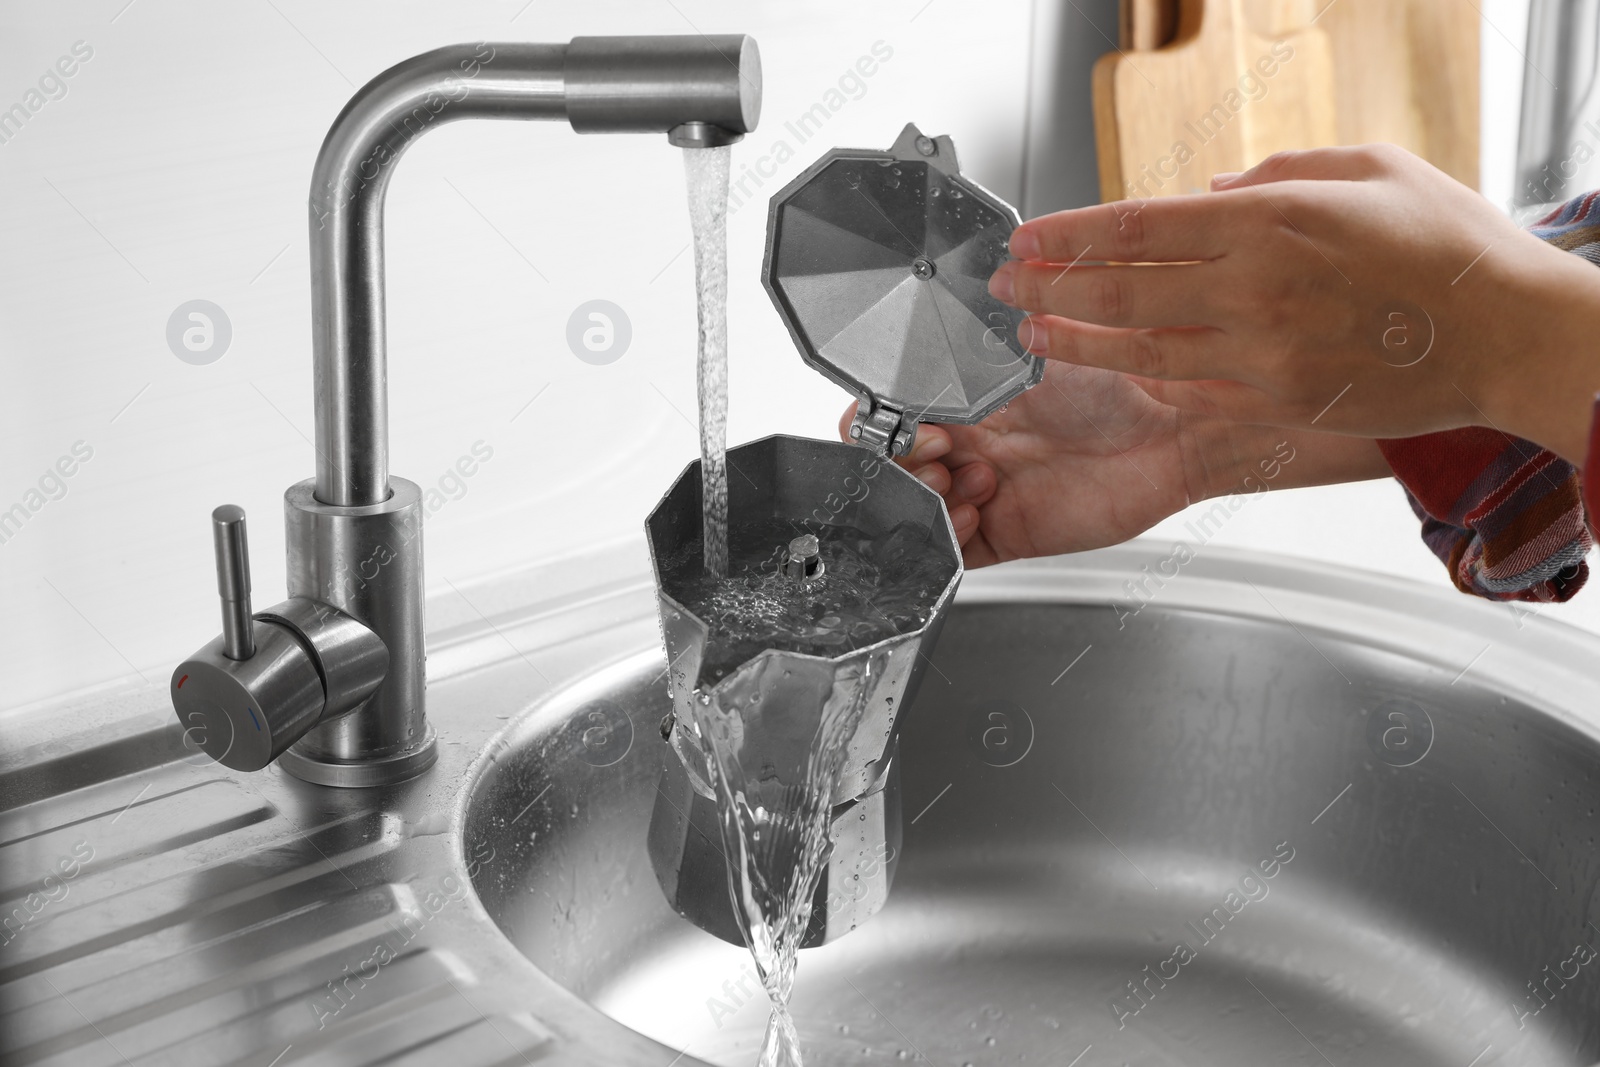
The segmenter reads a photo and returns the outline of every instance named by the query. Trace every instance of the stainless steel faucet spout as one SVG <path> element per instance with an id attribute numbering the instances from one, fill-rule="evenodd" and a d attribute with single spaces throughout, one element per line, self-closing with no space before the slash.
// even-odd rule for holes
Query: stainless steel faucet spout
<path id="1" fill-rule="evenodd" d="M 434 125 L 467 118 L 568 120 L 576 132 L 660 132 L 681 144 L 724 144 L 755 128 L 761 99 L 759 53 L 750 37 L 686 35 L 651 37 L 580 37 L 567 44 L 490 43 L 451 45 L 408 59 L 374 78 L 351 99 L 330 128 L 315 165 L 310 198 L 310 219 L 317 465 L 315 497 L 321 503 L 346 507 L 377 505 L 389 498 L 383 243 L 383 198 L 396 162 L 410 144 Z"/>
<path id="2" fill-rule="evenodd" d="M 726 144 L 754 129 L 759 114 L 761 77 L 757 44 L 747 36 L 577 37 L 569 44 L 468 44 L 448 46 L 406 60 L 374 78 L 349 101 L 328 132 L 315 165 L 309 204 L 317 464 L 315 477 L 289 487 L 284 498 L 288 600 L 252 617 L 242 510 L 224 506 L 213 515 L 219 587 L 224 609 L 224 634 L 178 666 L 172 681 L 173 703 L 189 739 L 228 767 L 255 771 L 276 760 L 284 770 L 311 783 L 357 788 L 401 781 L 425 772 L 436 757 L 436 738 L 426 719 L 422 496 L 417 484 L 389 474 L 383 244 L 383 198 L 396 163 L 409 145 L 436 124 L 468 118 L 566 119 L 576 132 L 654 132 L 691 149 Z"/>

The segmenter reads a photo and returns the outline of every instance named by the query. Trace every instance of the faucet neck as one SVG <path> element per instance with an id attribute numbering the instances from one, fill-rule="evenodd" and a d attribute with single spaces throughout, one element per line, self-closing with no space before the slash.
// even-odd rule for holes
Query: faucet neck
<path id="1" fill-rule="evenodd" d="M 309 202 L 317 459 L 315 498 L 325 504 L 346 507 L 376 505 L 389 497 L 383 214 L 384 196 L 396 162 L 413 141 L 435 125 L 466 118 L 568 120 L 577 132 L 663 132 L 691 126 L 694 136 L 674 138 L 679 143 L 724 143 L 754 128 L 760 108 L 760 68 L 755 42 L 746 36 L 577 37 L 569 44 L 482 43 L 447 46 L 406 60 L 375 77 L 352 98 L 330 128 L 315 165 Z M 707 127 L 723 131 L 729 136 L 703 141 Z"/>
<path id="2" fill-rule="evenodd" d="M 565 118 L 563 67 L 565 45 L 448 45 L 406 60 L 374 78 L 347 103 L 326 136 L 314 169 L 309 205 L 317 459 L 316 498 L 326 504 L 353 506 L 377 504 L 389 497 L 383 222 L 385 194 L 396 163 L 411 143 L 435 125 L 471 117 Z"/>

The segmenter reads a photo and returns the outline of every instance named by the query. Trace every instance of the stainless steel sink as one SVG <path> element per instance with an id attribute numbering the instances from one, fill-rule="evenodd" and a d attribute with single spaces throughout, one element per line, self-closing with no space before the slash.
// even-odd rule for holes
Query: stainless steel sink
<path id="1" fill-rule="evenodd" d="M 1081 560 L 975 573 L 947 624 L 901 738 L 905 835 L 892 897 L 882 914 L 836 943 L 802 953 L 793 1009 L 810 1065 L 888 1062 L 1101 1064 L 1578 1065 L 1600 1056 L 1600 901 L 1596 901 L 1600 734 L 1578 714 L 1596 709 L 1597 642 L 1515 611 L 1372 578 L 1348 579 L 1306 568 L 1210 557 L 1191 564 L 1131 616 L 1118 567 L 1099 572 Z M 742 1067 L 754 1062 L 768 1009 L 745 954 L 681 921 L 662 900 L 643 844 L 667 747 L 650 727 L 670 709 L 653 648 L 554 696 L 504 735 L 507 750 L 483 770 L 466 813 L 465 840 L 497 857 L 474 881 L 488 914 L 541 971 L 608 1016 L 693 1058 Z M 606 746 L 609 726 L 633 723 L 632 747 Z"/>
<path id="2" fill-rule="evenodd" d="M 890 904 L 856 931 L 801 957 L 795 1008 L 810 1067 L 831 1063 L 1043 1063 L 1064 1067 L 1172 1064 L 1588 1065 L 1600 1058 L 1600 963 L 1577 948 L 1600 942 L 1595 808 L 1600 804 L 1600 640 L 1515 609 L 1382 579 L 1209 549 L 1169 577 L 1170 545 L 1137 543 L 1110 551 L 973 572 L 966 580 L 902 736 L 904 839 Z M 652 586 L 645 574 L 590 588 L 593 567 L 563 566 L 430 605 L 428 704 L 439 738 L 439 763 L 415 781 L 363 791 L 317 787 L 281 772 L 233 773 L 186 749 L 160 683 L 7 717 L 0 729 L 0 1063 L 39 1065 L 621 1065 L 751 1064 L 766 1010 L 744 954 L 683 922 L 665 904 L 644 848 L 657 772 L 668 754 L 655 728 L 666 707 Z M 1143 580 L 1151 602 L 1130 617 L 1129 580 Z M 1172 963 L 1180 938 L 1195 958 Z"/>

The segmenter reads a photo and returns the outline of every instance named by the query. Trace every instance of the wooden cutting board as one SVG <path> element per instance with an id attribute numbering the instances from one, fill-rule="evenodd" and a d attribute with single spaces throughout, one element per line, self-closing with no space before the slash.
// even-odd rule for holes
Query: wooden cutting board
<path id="1" fill-rule="evenodd" d="M 1474 189 L 1479 181 L 1479 89 L 1481 16 L 1473 5 L 1454 0 L 1340 0 L 1324 10 L 1327 0 L 1246 0 L 1245 18 L 1259 33 L 1283 33 L 1315 21 L 1329 37 L 1334 57 L 1338 144 L 1357 144 L 1386 141 L 1408 148 Z"/>
<path id="2" fill-rule="evenodd" d="M 1121 0 L 1119 11 L 1119 27 L 1122 50 L 1152 51 L 1172 41 L 1177 33 L 1178 4 L 1173 0 Z"/>
<path id="3" fill-rule="evenodd" d="M 1154 51 L 1113 52 L 1098 60 L 1093 71 L 1093 97 L 1102 198 L 1106 200 L 1171 195 L 1205 190 L 1214 173 L 1242 170 L 1277 150 L 1337 143 L 1332 49 L 1322 28 L 1311 24 L 1271 38 L 1255 31 L 1246 20 L 1243 0 L 1177 0 L 1174 41 Z"/>
<path id="4" fill-rule="evenodd" d="M 1242 0 L 1237 8 L 1250 32 L 1269 39 L 1316 28 L 1326 35 L 1333 62 L 1335 144 L 1357 144 L 1385 141 L 1406 147 L 1474 189 L 1479 181 L 1479 79 L 1480 17 L 1451 0 L 1254 0 Z M 1183 34 L 1178 24 L 1183 0 L 1121 0 L 1122 48 L 1134 53 L 1171 47 Z M 1102 196 L 1113 195 L 1102 163 Z M 1103 121 L 1097 98 L 1097 130 Z"/>

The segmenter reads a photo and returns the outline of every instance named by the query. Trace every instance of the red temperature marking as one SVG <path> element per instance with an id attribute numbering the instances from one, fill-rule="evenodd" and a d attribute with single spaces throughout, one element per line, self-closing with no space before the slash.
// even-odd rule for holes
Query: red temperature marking
<path id="1" fill-rule="evenodd" d="M 177 684 L 177 688 L 181 688 L 182 686 L 189 676 L 186 674 L 182 676 Z"/>

